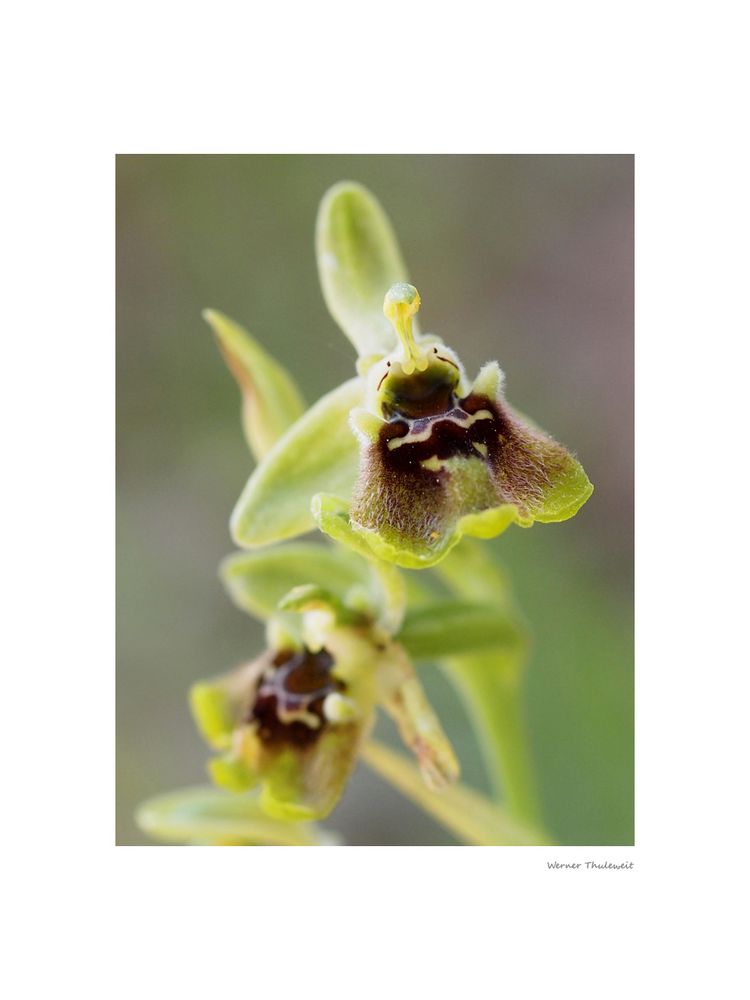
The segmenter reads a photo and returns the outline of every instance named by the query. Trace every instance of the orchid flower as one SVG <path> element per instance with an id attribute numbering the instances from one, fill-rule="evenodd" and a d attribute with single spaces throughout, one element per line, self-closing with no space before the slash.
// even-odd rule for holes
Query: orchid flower
<path id="1" fill-rule="evenodd" d="M 358 352 L 357 376 L 334 389 L 298 418 L 295 407 L 289 407 L 289 427 L 252 473 L 231 517 L 231 534 L 238 545 L 249 550 L 300 535 L 315 526 L 361 554 L 408 568 L 425 568 L 439 563 L 464 536 L 493 538 L 514 523 L 521 526 L 566 520 L 577 512 L 594 490 L 579 463 L 567 450 L 512 408 L 505 399 L 503 374 L 497 362 L 489 361 L 471 382 L 456 352 L 434 334 L 420 334 L 416 319 L 421 297 L 408 278 L 393 230 L 376 198 L 358 184 L 344 183 L 333 187 L 322 200 L 317 223 L 317 259 L 324 297 L 333 316 Z M 229 320 L 208 315 L 221 341 Z"/>
<path id="2" fill-rule="evenodd" d="M 458 762 L 417 678 L 408 650 L 412 640 L 419 655 L 425 654 L 425 634 L 418 617 L 415 628 L 404 621 L 402 581 L 388 568 L 379 572 L 347 550 L 303 543 L 258 553 L 239 553 L 226 559 L 220 572 L 230 595 L 242 609 L 267 621 L 267 649 L 258 657 L 221 677 L 194 685 L 190 699 L 194 717 L 205 740 L 221 754 L 210 762 L 209 771 L 217 785 L 237 792 L 262 784 L 261 807 L 272 818 L 302 820 L 324 818 L 338 802 L 379 705 L 393 718 L 406 745 L 415 753 L 427 786 L 438 790 L 458 777 Z M 281 594 L 291 581 L 302 578 L 309 581 Z M 495 635 L 497 623 L 488 624 Z"/>

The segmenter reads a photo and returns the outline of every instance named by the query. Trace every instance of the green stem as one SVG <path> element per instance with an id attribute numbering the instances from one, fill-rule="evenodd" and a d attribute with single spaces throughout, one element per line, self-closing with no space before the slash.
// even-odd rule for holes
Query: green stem
<path id="1" fill-rule="evenodd" d="M 526 736 L 521 700 L 521 689 L 516 679 L 499 676 L 498 665 L 509 655 L 500 652 L 466 656 L 442 662 L 442 667 L 458 691 L 472 720 L 497 798 L 504 800 L 507 807 L 518 818 L 537 825 L 541 823 L 541 813 L 531 757 Z"/>
<path id="2" fill-rule="evenodd" d="M 523 714 L 522 695 L 522 680 L 528 649 L 528 643 L 504 576 L 484 548 L 467 538 L 435 569 L 456 596 L 493 602 L 504 614 L 514 616 L 519 623 L 519 639 L 515 649 L 500 649 L 447 659 L 442 662 L 442 667 L 462 698 L 475 728 L 488 772 L 498 797 L 503 797 L 512 813 L 520 819 L 536 824 L 541 822 L 541 812 Z"/>

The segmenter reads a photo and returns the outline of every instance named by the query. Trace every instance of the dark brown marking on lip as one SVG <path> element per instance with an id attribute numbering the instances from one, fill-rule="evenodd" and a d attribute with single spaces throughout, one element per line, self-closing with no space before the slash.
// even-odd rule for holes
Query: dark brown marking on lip
<path id="1" fill-rule="evenodd" d="M 394 449 L 388 449 L 386 440 L 383 455 L 384 462 L 394 468 L 409 468 L 434 456 L 442 461 L 458 456 L 476 456 L 475 443 L 483 444 L 490 448 L 497 440 L 497 424 L 494 418 L 479 420 L 469 427 L 462 426 L 449 419 L 436 418 L 431 423 L 430 436 L 424 440 L 407 442 Z"/>
<path id="2" fill-rule="evenodd" d="M 450 359 L 444 357 L 437 354 L 437 350 L 435 348 L 435 353 L 438 359 L 444 362 L 453 366 L 458 371 L 460 371 L 459 366 L 454 362 Z"/>
<path id="3" fill-rule="evenodd" d="M 457 456 L 478 457 L 474 443 L 485 445 L 488 450 L 488 456 L 497 448 L 500 434 L 507 434 L 509 425 L 497 408 L 487 397 L 469 396 L 444 413 L 425 419 L 408 421 L 400 419 L 390 421 L 381 429 L 380 440 L 382 459 L 385 465 L 403 470 L 417 467 L 423 461 L 435 456 L 442 461 Z M 423 425 L 430 428 L 430 435 L 425 440 L 404 442 L 396 448 L 388 448 L 388 441 L 396 437 L 405 437 L 411 430 L 420 431 Z M 470 426 L 463 426 L 450 417 L 460 419 L 475 414 L 481 409 L 488 410 L 491 416 L 474 421 Z M 435 471 L 427 473 L 434 478 Z"/>
<path id="4" fill-rule="evenodd" d="M 377 530 L 394 531 L 412 539 L 422 539 L 426 545 L 434 544 L 443 534 L 451 503 L 446 489 L 453 474 L 447 469 L 427 469 L 420 463 L 435 456 L 441 461 L 458 456 L 484 461 L 473 446 L 475 442 L 487 445 L 488 453 L 498 446 L 498 422 L 495 409 L 489 400 L 473 409 L 488 409 L 494 416 L 477 420 L 469 428 L 456 423 L 456 419 L 465 421 L 467 413 L 454 395 L 449 405 L 436 415 L 409 419 L 398 415 L 382 426 L 377 443 L 371 446 L 353 500 L 353 515 L 362 526 Z M 388 442 L 408 435 L 410 431 L 418 433 L 426 428 L 430 429 L 429 437 L 423 441 L 405 441 L 396 448 L 388 448 Z"/>
<path id="5" fill-rule="evenodd" d="M 472 393 L 460 400 L 452 396 L 438 413 L 415 415 L 395 412 L 381 429 L 378 439 L 363 454 L 360 476 L 352 500 L 352 521 L 399 543 L 399 536 L 412 545 L 421 544 L 425 552 L 441 539 L 460 515 L 508 503 L 515 505 L 523 517 L 540 504 L 565 452 L 547 436 L 524 425 L 507 406 L 484 395 Z M 442 463 L 454 458 L 483 462 L 487 470 L 486 485 L 476 476 L 470 500 L 464 501 L 454 488 L 453 475 L 460 477 L 460 468 L 429 468 L 421 464 L 435 457 Z M 393 439 L 419 435 L 429 428 L 426 440 L 405 440 L 393 449 L 387 446 Z M 466 427 L 467 416 L 474 416 L 483 409 L 488 412 Z"/>
<path id="6" fill-rule="evenodd" d="M 390 371 L 386 371 L 380 379 L 376 388 L 376 391 L 379 391 L 383 383 L 388 376 L 389 372 Z M 391 362 L 389 361 L 385 364 L 387 364 L 387 368 L 391 368 Z"/>
<path id="7" fill-rule="evenodd" d="M 247 722 L 257 722 L 260 739 L 267 744 L 291 744 L 298 747 L 306 747 L 314 743 L 322 733 L 325 723 L 322 706 L 327 695 L 345 689 L 345 685 L 331 674 L 334 663 L 333 657 L 324 649 L 316 653 L 303 649 L 299 651 L 281 651 L 276 655 L 259 683 L 254 702 L 247 716 Z M 315 728 L 298 719 L 286 723 L 279 717 L 280 712 L 304 711 L 316 715 L 321 725 Z"/>

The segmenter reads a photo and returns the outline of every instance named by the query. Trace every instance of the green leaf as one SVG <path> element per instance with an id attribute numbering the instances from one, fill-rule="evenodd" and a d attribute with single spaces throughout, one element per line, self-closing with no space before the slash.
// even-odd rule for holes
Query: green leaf
<path id="1" fill-rule="evenodd" d="M 508 650 L 517 648 L 524 640 L 516 620 L 492 605 L 458 600 L 446 600 L 408 610 L 398 640 L 414 659 L 429 659 L 489 649 Z"/>
<path id="2" fill-rule="evenodd" d="M 256 460 L 261 460 L 272 448 L 288 428 L 305 412 L 305 402 L 296 384 L 289 373 L 237 323 L 218 311 L 208 309 L 203 312 L 204 319 L 211 326 L 224 359 L 242 392 L 242 420 L 245 437 Z"/>
<path id="3" fill-rule="evenodd" d="M 271 819 L 262 811 L 257 795 L 236 795 L 213 788 L 200 786 L 186 788 L 147 800 L 137 809 L 136 820 L 142 830 L 158 840 L 174 843 L 197 842 L 216 845 L 263 845 L 308 846 L 330 844 L 332 839 L 319 828 L 309 824 L 290 824 Z"/>
<path id="4" fill-rule="evenodd" d="M 341 182 L 330 189 L 323 198 L 318 213 L 316 232 L 316 247 L 319 275 L 325 300 L 331 314 L 362 357 L 387 354 L 397 346 L 397 339 L 383 312 L 384 298 L 390 287 L 396 283 L 408 281 L 408 275 L 394 231 L 388 218 L 378 201 L 365 187 L 353 182 Z"/>
<path id="5" fill-rule="evenodd" d="M 313 495 L 324 489 L 345 497 L 350 496 L 357 473 L 358 457 L 358 444 L 348 425 L 349 411 L 361 402 L 364 389 L 361 379 L 356 378 L 348 381 L 322 398 L 290 428 L 252 474 L 233 512 L 230 524 L 233 539 L 242 548 L 255 548 L 297 536 L 312 529 L 315 523 L 310 512 L 310 503 Z"/>
<path id="6" fill-rule="evenodd" d="M 417 767 L 401 755 L 374 741 L 369 741 L 362 750 L 362 756 L 366 763 L 382 777 L 467 844 L 485 846 L 530 846 L 550 844 L 548 837 L 541 829 L 518 820 L 476 791 L 460 784 L 454 784 L 437 793 L 427 788 Z"/>
<path id="7" fill-rule="evenodd" d="M 331 591 L 344 603 L 354 589 L 377 598 L 373 592 L 374 580 L 367 563 L 348 550 L 342 548 L 305 542 L 294 542 L 282 546 L 250 552 L 236 553 L 224 559 L 220 568 L 220 576 L 231 598 L 239 608 L 263 620 L 274 614 L 281 599 L 296 586 L 303 584 L 319 585 Z"/>

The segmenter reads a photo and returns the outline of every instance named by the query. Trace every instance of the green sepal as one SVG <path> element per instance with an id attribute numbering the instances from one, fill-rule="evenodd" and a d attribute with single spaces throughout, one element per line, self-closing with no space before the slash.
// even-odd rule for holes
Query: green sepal
<path id="1" fill-rule="evenodd" d="M 189 703 L 197 728 L 208 744 L 216 749 L 223 750 L 230 746 L 232 733 L 236 720 L 236 710 L 228 692 L 219 683 L 197 682 L 190 688 Z"/>
<path id="2" fill-rule="evenodd" d="M 264 812 L 256 795 L 233 795 L 216 788 L 200 786 L 181 789 L 149 799 L 140 805 L 136 814 L 136 822 L 141 829 L 156 840 L 171 843 L 200 843 L 208 845 L 246 845 L 313 846 L 330 844 L 332 838 L 315 826 L 279 822 L 269 818 Z"/>
<path id="3" fill-rule="evenodd" d="M 282 598 L 296 586 L 304 583 L 325 587 L 344 603 L 355 593 L 370 595 L 373 605 L 377 600 L 377 594 L 373 592 L 374 581 L 367 564 L 348 549 L 306 542 L 293 542 L 279 547 L 232 554 L 222 561 L 219 575 L 231 598 L 238 607 L 256 617 L 265 620 L 275 613 Z"/>
<path id="4" fill-rule="evenodd" d="M 284 433 L 305 412 L 305 403 L 301 393 L 291 375 L 239 324 L 218 311 L 208 309 L 203 312 L 203 317 L 213 330 L 222 355 L 242 394 L 242 421 L 245 437 L 253 455 L 259 461 L 269 452 Z"/>
<path id="5" fill-rule="evenodd" d="M 360 378 L 348 381 L 323 397 L 287 431 L 250 477 L 231 517 L 230 528 L 234 541 L 242 548 L 255 548 L 297 536 L 313 529 L 314 521 L 310 511 L 310 498 L 323 489 L 330 489 L 340 496 L 350 496 L 357 473 L 358 445 L 348 426 L 349 411 L 361 403 L 364 387 Z"/>
<path id="6" fill-rule="evenodd" d="M 506 650 L 518 647 L 525 640 L 514 617 L 500 612 L 496 606 L 468 601 L 446 600 L 407 610 L 403 626 L 397 637 L 413 659 L 430 659 L 490 649 Z"/>
<path id="7" fill-rule="evenodd" d="M 383 313 L 384 297 L 392 285 L 409 279 L 394 230 L 378 200 L 362 185 L 352 182 L 342 182 L 329 189 L 322 200 L 318 213 L 316 229 L 316 251 L 320 281 L 325 301 L 331 314 L 362 358 L 387 354 L 397 346 L 397 339 L 389 322 Z"/>

